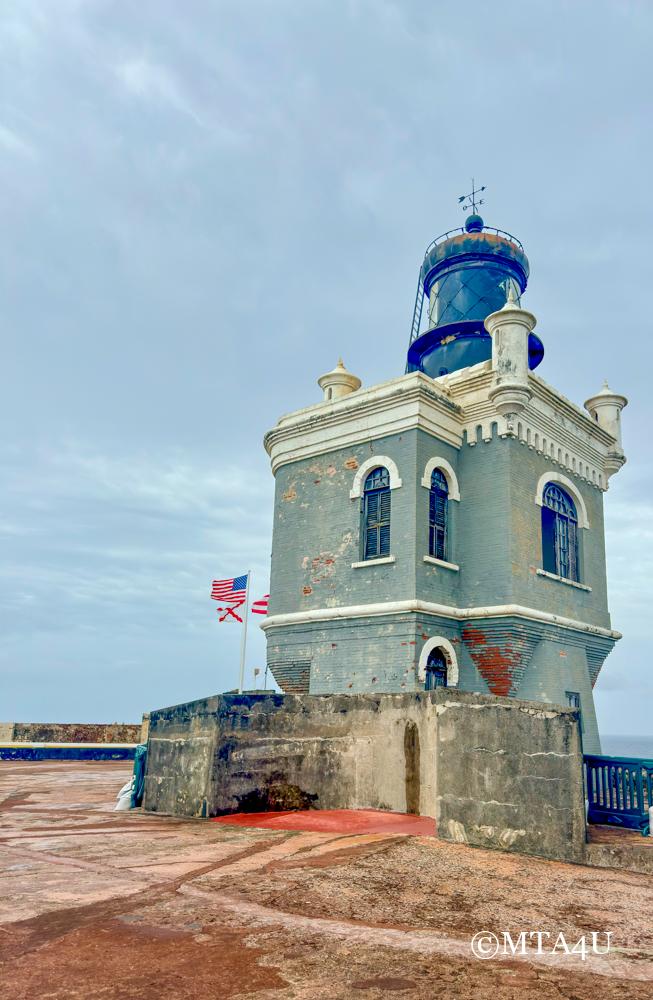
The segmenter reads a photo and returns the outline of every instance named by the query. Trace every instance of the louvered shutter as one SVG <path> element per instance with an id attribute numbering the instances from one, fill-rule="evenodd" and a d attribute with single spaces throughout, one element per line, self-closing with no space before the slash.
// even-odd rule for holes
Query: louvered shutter
<path id="1" fill-rule="evenodd" d="M 448 494 L 439 488 L 431 488 L 429 502 L 429 554 L 436 558 L 446 560 L 446 544 L 448 509 Z"/>
<path id="2" fill-rule="evenodd" d="M 389 489 L 381 491 L 379 495 L 379 555 L 383 556 L 390 554 L 390 524 L 391 502 L 391 491 Z"/>
<path id="3" fill-rule="evenodd" d="M 365 558 L 375 558 L 378 554 L 378 550 L 377 546 L 378 540 L 378 532 L 376 527 L 367 529 L 366 534 L 366 539 Z"/>
<path id="4" fill-rule="evenodd" d="M 361 529 L 364 546 L 363 559 L 370 559 L 388 555 L 390 551 L 390 526 L 391 492 L 389 488 L 389 475 L 386 469 L 380 467 L 369 474 L 366 481 L 362 508 Z"/>
<path id="5" fill-rule="evenodd" d="M 568 545 L 569 567 L 569 578 L 574 581 L 579 582 L 577 534 L 577 528 L 576 523 L 572 521 L 568 521 Z"/>

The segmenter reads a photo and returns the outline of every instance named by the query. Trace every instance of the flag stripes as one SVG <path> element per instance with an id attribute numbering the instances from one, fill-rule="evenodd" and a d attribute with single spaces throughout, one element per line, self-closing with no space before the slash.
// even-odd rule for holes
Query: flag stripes
<path id="1" fill-rule="evenodd" d="M 251 611 L 254 615 L 255 614 L 267 615 L 268 609 L 269 594 L 265 594 L 263 598 L 253 602 L 252 604 Z"/>
<path id="2" fill-rule="evenodd" d="M 220 580 L 213 580 L 211 594 L 211 598 L 215 600 L 231 602 L 244 601 L 246 597 L 248 578 L 247 574 L 236 577 Z"/>

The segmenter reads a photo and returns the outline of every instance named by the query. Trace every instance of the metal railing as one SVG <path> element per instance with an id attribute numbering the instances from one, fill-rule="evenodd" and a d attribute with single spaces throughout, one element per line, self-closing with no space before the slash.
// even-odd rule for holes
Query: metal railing
<path id="1" fill-rule="evenodd" d="M 611 824 L 648 832 L 649 809 L 653 804 L 653 760 L 630 758 L 584 755 L 584 762 L 586 794 L 589 802 L 588 821 L 592 823 Z"/>
<path id="2" fill-rule="evenodd" d="M 444 241 L 456 235 L 466 234 L 467 230 L 463 227 L 458 227 L 442 234 L 431 241 L 427 247 L 424 256 L 426 257 L 435 246 Z M 523 244 L 515 237 L 511 234 L 498 228 L 484 225 L 481 232 L 489 232 L 495 235 L 503 237 L 523 251 Z"/>

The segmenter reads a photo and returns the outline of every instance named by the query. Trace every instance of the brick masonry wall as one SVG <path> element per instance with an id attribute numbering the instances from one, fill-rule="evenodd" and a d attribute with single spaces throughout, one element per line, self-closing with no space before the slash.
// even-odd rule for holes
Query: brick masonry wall
<path id="1" fill-rule="evenodd" d="M 511 473 L 509 449 L 502 447 L 505 443 L 495 437 L 488 443 L 480 441 L 475 446 L 463 445 L 459 458 L 461 500 L 458 506 L 458 546 L 460 569 L 459 606 L 471 607 L 511 603 L 512 596 L 510 546 L 510 479 Z"/>
<path id="2" fill-rule="evenodd" d="M 270 606 L 270 615 L 417 598 L 446 606 L 471 607 L 516 604 L 608 628 L 602 492 L 568 473 L 586 502 L 591 528 L 579 530 L 582 578 L 592 589 L 591 593 L 538 575 L 541 564 L 541 507 L 534 501 L 539 476 L 558 467 L 518 440 L 497 438 L 456 449 L 421 430 L 374 440 L 282 467 L 277 473 Z M 393 615 L 380 618 L 341 620 L 271 629 L 268 635 L 268 663 L 281 664 L 295 691 L 398 691 L 418 688 L 417 665 L 424 641 L 438 634 L 450 638 L 458 652 L 459 688 L 502 695 L 521 695 L 566 704 L 566 690 L 581 694 L 587 749 L 599 749 L 591 688 L 613 641 L 512 618 L 463 622 Z M 387 455 L 396 463 L 403 486 L 392 491 L 391 553 L 395 563 L 353 569 L 352 564 L 360 559 L 360 501 L 349 496 L 357 468 L 372 455 Z M 450 532 L 449 561 L 459 564 L 459 572 L 423 562 L 428 550 L 428 490 L 420 485 L 427 461 L 435 455 L 447 459 L 457 474 L 462 500 L 449 502 Z"/>
<path id="3" fill-rule="evenodd" d="M 603 503 L 603 493 L 568 471 L 564 473 L 581 495 L 586 505 L 590 527 L 578 530 L 581 582 L 592 587 L 591 593 L 537 575 L 536 569 L 542 567 L 541 508 L 535 502 L 535 492 L 540 475 L 557 470 L 557 466 L 522 443 L 514 440 L 496 441 L 497 448 L 507 449 L 510 460 L 511 508 L 510 567 L 512 600 L 517 603 L 547 611 L 562 616 L 609 628 L 610 618 L 608 613 Z"/>
<path id="4" fill-rule="evenodd" d="M 269 614 L 289 613 L 326 607 L 402 599 L 414 592 L 414 531 L 416 478 L 415 433 L 366 442 L 354 449 L 342 449 L 316 458 L 293 463 L 278 470 L 276 477 Z M 352 563 L 361 560 L 360 535 L 360 500 L 349 499 L 356 471 L 364 461 L 376 454 L 388 456 L 397 463 L 404 485 L 391 494 L 391 551 L 396 557 L 396 563 L 352 570 Z"/>

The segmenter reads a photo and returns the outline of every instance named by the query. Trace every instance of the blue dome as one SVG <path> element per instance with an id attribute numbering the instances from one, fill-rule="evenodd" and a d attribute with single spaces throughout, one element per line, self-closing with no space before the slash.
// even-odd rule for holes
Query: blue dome
<path id="1" fill-rule="evenodd" d="M 479 214 L 472 214 L 466 219 L 465 226 L 465 230 L 468 232 L 478 232 L 482 231 L 484 224 L 483 220 Z"/>

